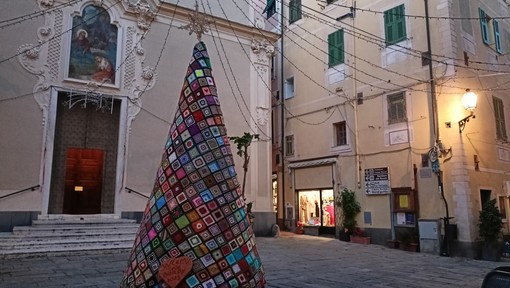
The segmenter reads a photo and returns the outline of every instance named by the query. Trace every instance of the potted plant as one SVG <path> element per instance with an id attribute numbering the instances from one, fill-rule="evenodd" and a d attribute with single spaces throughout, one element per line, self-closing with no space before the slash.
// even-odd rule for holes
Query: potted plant
<path id="1" fill-rule="evenodd" d="M 419 247 L 418 240 L 418 236 L 415 228 L 400 228 L 397 234 L 398 244 L 399 242 L 398 247 L 402 250 L 413 252 L 417 252 Z"/>
<path id="2" fill-rule="evenodd" d="M 340 232 L 339 239 L 343 241 L 350 241 L 350 236 L 354 230 L 357 225 L 356 216 L 361 212 L 361 208 L 360 203 L 356 200 L 356 196 L 354 191 L 344 188 L 340 194 L 339 200 L 337 201 L 337 205 L 341 210 L 340 217 L 341 215 L 341 225 L 342 229 Z"/>
<path id="3" fill-rule="evenodd" d="M 371 242 L 371 237 L 366 236 L 364 230 L 358 227 L 355 227 L 353 231 L 352 235 L 350 235 L 350 242 L 361 244 L 370 244 Z"/>
<path id="4" fill-rule="evenodd" d="M 501 230 L 503 225 L 502 217 L 496 205 L 496 199 L 492 199 L 483 206 L 479 216 L 479 221 L 478 225 L 479 231 L 479 236 L 481 240 L 481 256 L 483 260 L 495 261 L 499 261 L 501 256 L 502 238 Z"/>

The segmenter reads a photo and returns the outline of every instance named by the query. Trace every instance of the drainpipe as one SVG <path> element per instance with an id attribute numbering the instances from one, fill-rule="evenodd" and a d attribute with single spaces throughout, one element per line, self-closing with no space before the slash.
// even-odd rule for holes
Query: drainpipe
<path id="1" fill-rule="evenodd" d="M 436 145 L 440 141 L 438 125 L 437 105 L 435 85 L 434 77 L 433 73 L 432 56 L 430 34 L 429 13 L 428 4 L 428 0 L 424 0 L 425 4 L 425 13 L 426 27 L 428 55 L 429 61 L 428 60 L 430 86 L 431 92 L 432 114 L 432 121 L 433 131 L 435 139 L 435 143 L 432 143 L 432 145 Z M 450 217 L 449 214 L 448 202 L 447 201 L 444 192 L 443 179 L 443 175 L 442 171 L 437 172 L 438 184 L 438 188 L 440 191 L 445 207 L 445 211 L 446 215 L 443 219 L 444 227 L 444 235 L 443 240 L 441 244 L 441 251 L 439 255 L 449 257 L 448 236 L 447 229 L 448 231 Z"/>
<path id="2" fill-rule="evenodd" d="M 281 105 L 280 113 L 281 111 L 280 118 L 280 133 L 281 135 L 280 144 L 281 166 L 282 164 L 281 175 L 281 182 L 283 217 L 283 228 L 285 231 L 286 221 L 286 207 L 285 196 L 286 192 L 285 185 L 285 105 L 284 76 L 283 61 L 284 63 L 284 19 L 283 15 L 284 11 L 284 0 L 280 0 L 280 36 L 281 34 L 280 43 L 280 107 Z"/>

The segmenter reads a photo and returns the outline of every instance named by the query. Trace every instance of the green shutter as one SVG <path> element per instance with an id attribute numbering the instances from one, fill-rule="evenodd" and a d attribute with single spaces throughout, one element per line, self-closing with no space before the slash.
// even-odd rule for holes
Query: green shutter
<path id="1" fill-rule="evenodd" d="M 406 39 L 407 38 L 406 33 L 406 24 L 405 11 L 405 7 L 403 4 L 398 6 L 384 12 L 385 37 L 386 42 L 386 46 L 397 43 Z"/>
<path id="2" fill-rule="evenodd" d="M 301 0 L 290 0 L 289 5 L 289 24 L 291 24 L 295 22 L 300 19 L 301 19 Z"/>
<path id="3" fill-rule="evenodd" d="M 344 34 L 343 30 L 339 30 L 335 32 L 328 35 L 328 63 L 329 67 L 333 67 L 333 66 L 344 63 Z"/>
<path id="4" fill-rule="evenodd" d="M 393 43 L 394 39 L 393 33 L 393 29 L 392 16 L 391 11 L 393 10 L 389 10 L 384 12 L 385 33 L 386 43 L 388 45 L 392 43 Z"/>
<path id="5" fill-rule="evenodd" d="M 406 29 L 404 5 L 401 5 L 395 8 L 395 10 L 397 15 L 395 15 L 396 31 L 396 42 L 399 42 L 406 39 Z"/>
<path id="6" fill-rule="evenodd" d="M 276 0 L 267 0 L 266 6 L 264 10 L 263 9 L 263 13 L 267 13 L 266 16 L 267 20 L 269 18 L 275 13 L 276 9 Z"/>
<path id="7" fill-rule="evenodd" d="M 479 9 L 479 18 L 481 27 L 481 31 L 483 43 L 487 44 L 487 45 L 491 44 L 489 42 L 488 28 L 488 25 L 485 12 L 480 8 Z"/>
<path id="8" fill-rule="evenodd" d="M 502 49 L 500 40 L 499 23 L 495 20 L 493 20 L 494 31 L 495 41 L 495 47 L 497 52 L 501 54 L 502 53 Z"/>
<path id="9" fill-rule="evenodd" d="M 302 15 L 302 9 L 301 0 L 295 0 L 297 4 L 296 3 L 297 10 L 296 21 L 300 19 L 301 19 Z"/>

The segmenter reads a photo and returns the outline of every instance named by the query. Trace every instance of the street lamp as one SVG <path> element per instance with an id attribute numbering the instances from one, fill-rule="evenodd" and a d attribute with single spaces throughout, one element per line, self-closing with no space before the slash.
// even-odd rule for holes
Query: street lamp
<path id="1" fill-rule="evenodd" d="M 461 99 L 462 104 L 466 110 L 470 110 L 470 115 L 469 115 L 462 119 L 458 122 L 459 128 L 459 134 L 460 132 L 461 134 L 470 118 L 475 118 L 474 112 L 473 112 L 476 107 L 477 103 L 477 95 L 473 92 L 470 91 L 470 89 L 466 89 L 466 91 L 462 97 L 462 101 Z"/>

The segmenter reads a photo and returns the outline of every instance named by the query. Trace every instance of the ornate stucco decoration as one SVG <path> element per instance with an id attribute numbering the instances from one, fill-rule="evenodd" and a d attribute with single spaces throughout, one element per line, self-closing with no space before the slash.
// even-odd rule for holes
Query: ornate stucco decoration
<path id="1" fill-rule="evenodd" d="M 256 39 L 252 39 L 251 47 L 252 51 L 256 54 L 257 58 L 257 63 L 260 64 L 269 65 L 269 59 L 275 53 L 275 49 L 273 45 L 272 45 L 266 40 L 265 39 L 261 40 Z"/>
<path id="2" fill-rule="evenodd" d="M 256 119 L 257 124 L 264 127 L 269 121 L 269 102 L 270 93 L 267 87 L 270 84 L 269 73 L 270 56 L 274 55 L 275 47 L 265 40 L 252 39 L 251 47 L 252 53 L 251 57 L 255 64 L 254 66 L 258 84 L 256 87 L 255 95 L 259 95 L 256 98 L 256 103 L 255 107 Z"/>
<path id="3" fill-rule="evenodd" d="M 146 0 L 139 0 L 135 3 L 133 3 L 129 2 L 128 4 L 130 8 L 134 10 L 137 15 L 137 21 L 138 19 L 137 26 L 143 31 L 147 31 L 150 27 L 151 23 L 157 14 L 153 12 L 151 7 Z"/>
<path id="4" fill-rule="evenodd" d="M 256 113 L 257 121 L 257 123 L 262 126 L 266 125 L 268 121 L 269 117 L 269 109 L 265 107 L 260 107 L 260 106 L 256 108 L 257 115 Z"/>
<path id="5" fill-rule="evenodd" d="M 41 43 L 38 44 L 40 45 L 26 44 L 21 45 L 18 49 L 18 60 L 22 67 L 32 74 L 37 75 L 37 81 L 33 88 L 34 97 L 42 110 L 47 109 L 49 104 L 49 100 L 45 100 L 47 95 L 44 91 L 48 91 L 50 86 L 47 81 L 48 71 L 48 66 L 40 63 L 40 48 Z"/>
<path id="6" fill-rule="evenodd" d="M 198 41 L 202 41 L 201 40 L 202 35 L 209 32 L 210 28 L 210 24 L 214 22 L 207 19 L 206 15 L 199 12 L 198 2 L 196 2 L 195 7 L 195 11 L 192 13 L 188 14 L 189 19 L 190 23 L 179 27 L 179 29 L 182 29 L 189 30 L 189 35 L 195 33 L 197 36 Z"/>
<path id="7" fill-rule="evenodd" d="M 39 3 L 40 7 L 44 9 L 51 8 L 53 6 L 54 2 L 54 0 L 40 0 Z"/>

